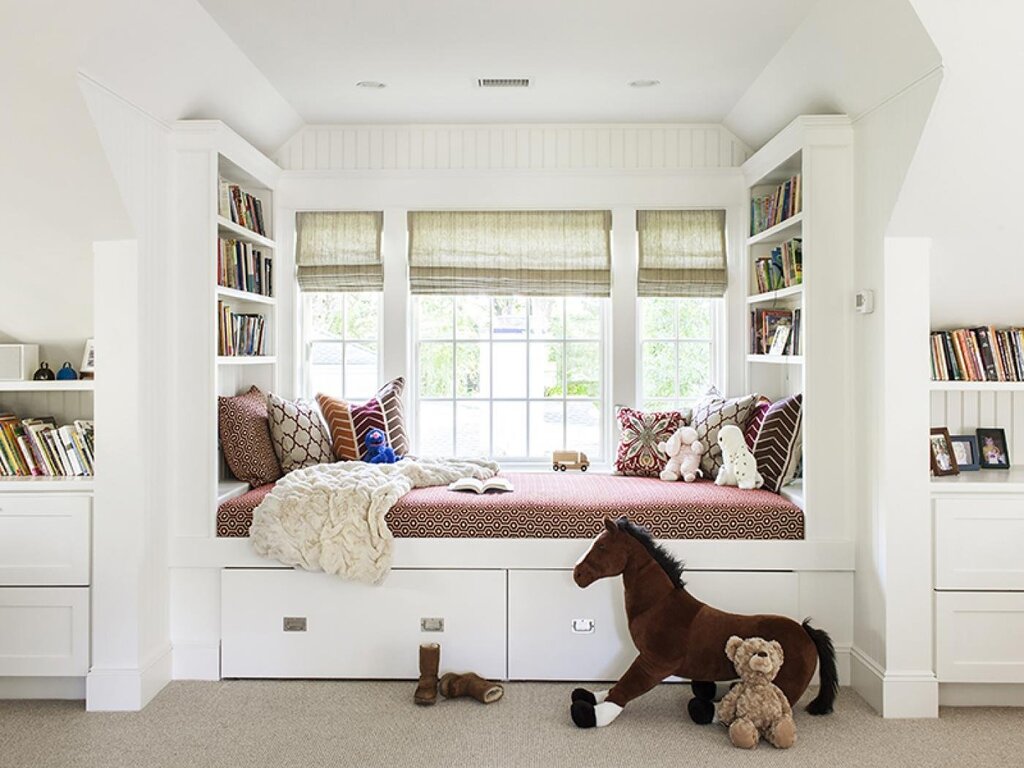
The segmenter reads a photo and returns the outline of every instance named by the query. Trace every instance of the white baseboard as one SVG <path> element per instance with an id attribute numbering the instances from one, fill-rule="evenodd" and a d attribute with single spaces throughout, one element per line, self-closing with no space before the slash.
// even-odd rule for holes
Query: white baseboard
<path id="1" fill-rule="evenodd" d="M 964 707 L 975 707 L 979 706 L 994 707 L 1024 707 L 1024 684 L 1002 683 L 982 684 L 939 683 L 939 706 Z"/>
<path id="2" fill-rule="evenodd" d="M 885 670 L 880 664 L 854 645 L 851 649 L 852 675 L 852 686 L 871 706 L 885 718 L 900 719 L 938 717 L 939 689 L 937 680 L 931 671 L 898 672 Z"/>
<path id="3" fill-rule="evenodd" d="M 851 646 L 836 644 L 835 649 L 837 672 L 841 686 L 850 686 L 852 683 L 851 668 L 851 661 L 852 651 Z"/>
<path id="4" fill-rule="evenodd" d="M 0 682 L 0 700 L 27 699 L 72 700 L 84 700 L 86 696 L 86 678 L 82 677 L 1 677 Z"/>
<path id="5" fill-rule="evenodd" d="M 86 698 L 86 707 L 88 711 L 140 711 L 171 679 L 172 656 L 170 646 L 155 655 L 152 661 L 139 669 L 116 669 L 106 670 L 94 668 L 87 675 Z"/>
<path id="6" fill-rule="evenodd" d="M 172 680 L 220 680 L 220 647 L 218 642 L 211 644 L 174 644 L 173 651 Z"/>

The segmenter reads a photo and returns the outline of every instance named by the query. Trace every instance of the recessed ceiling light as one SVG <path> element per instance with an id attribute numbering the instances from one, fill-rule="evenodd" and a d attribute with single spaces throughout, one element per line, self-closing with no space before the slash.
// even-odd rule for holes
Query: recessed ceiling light
<path id="1" fill-rule="evenodd" d="M 629 86 L 635 88 L 646 88 L 660 85 L 660 81 L 655 79 L 640 79 L 629 82 Z"/>
<path id="2" fill-rule="evenodd" d="M 357 87 L 367 88 L 374 89 L 382 89 L 386 87 L 385 83 L 379 81 L 367 80 L 356 82 Z"/>

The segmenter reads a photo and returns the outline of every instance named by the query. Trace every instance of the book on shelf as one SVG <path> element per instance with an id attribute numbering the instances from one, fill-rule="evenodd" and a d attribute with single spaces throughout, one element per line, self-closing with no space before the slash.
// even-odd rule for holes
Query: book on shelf
<path id="1" fill-rule="evenodd" d="M 754 269 L 758 293 L 765 293 L 802 284 L 802 240 L 798 238 L 793 238 L 773 248 L 769 256 L 757 258 L 754 263 Z"/>
<path id="2" fill-rule="evenodd" d="M 484 494 L 490 492 L 513 492 L 513 487 L 510 481 L 505 477 L 495 476 L 485 480 L 469 477 L 461 478 L 453 482 L 448 485 L 448 490 L 452 491 L 469 492 L 473 492 L 477 494 Z"/>
<path id="3" fill-rule="evenodd" d="M 70 425 L 58 426 L 53 417 L 21 419 L 10 413 L 0 414 L 0 477 L 46 476 L 51 477 L 94 477 L 94 426 L 92 420 L 77 420 Z"/>
<path id="4" fill-rule="evenodd" d="M 262 356 L 266 354 L 265 319 L 263 315 L 252 313 L 235 313 L 227 303 L 218 301 L 218 356 Z"/>
<path id="5" fill-rule="evenodd" d="M 756 309 L 750 312 L 750 353 L 757 355 L 801 355 L 801 308 L 791 309 Z M 782 328 L 786 329 L 784 333 L 780 334 Z"/>
<path id="6" fill-rule="evenodd" d="M 220 215 L 262 236 L 266 236 L 261 199 L 247 193 L 240 186 L 222 179 L 219 182 L 219 201 L 218 206 Z"/>
<path id="7" fill-rule="evenodd" d="M 273 296 L 273 281 L 272 258 L 263 254 L 257 247 L 243 241 L 227 239 L 218 239 L 217 265 L 219 286 L 269 297 Z"/>
<path id="8" fill-rule="evenodd" d="M 802 211 L 802 187 L 801 174 L 791 177 L 767 194 L 758 196 L 751 196 L 751 236 L 756 235 L 779 224 Z"/>
<path id="9" fill-rule="evenodd" d="M 998 329 L 991 325 L 942 331 L 936 331 L 931 333 L 931 367 L 932 379 L 937 381 L 1012 382 L 1024 381 L 1024 328 L 1008 328 Z"/>

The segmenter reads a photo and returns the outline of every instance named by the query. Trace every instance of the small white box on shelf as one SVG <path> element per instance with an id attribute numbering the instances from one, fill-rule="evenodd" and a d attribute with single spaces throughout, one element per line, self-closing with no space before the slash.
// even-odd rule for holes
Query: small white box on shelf
<path id="1" fill-rule="evenodd" d="M 23 344 L 0 344 L 0 381 L 16 381 L 31 380 L 34 373 L 38 367 L 39 361 L 39 345 Z"/>

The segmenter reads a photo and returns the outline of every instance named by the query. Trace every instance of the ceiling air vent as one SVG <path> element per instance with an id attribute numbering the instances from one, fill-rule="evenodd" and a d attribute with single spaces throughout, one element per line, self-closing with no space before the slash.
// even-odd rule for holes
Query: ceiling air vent
<path id="1" fill-rule="evenodd" d="M 477 83 L 480 88 L 526 88 L 530 86 L 531 82 L 529 78 L 478 78 Z"/>

